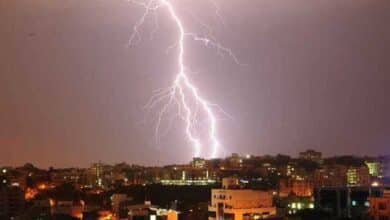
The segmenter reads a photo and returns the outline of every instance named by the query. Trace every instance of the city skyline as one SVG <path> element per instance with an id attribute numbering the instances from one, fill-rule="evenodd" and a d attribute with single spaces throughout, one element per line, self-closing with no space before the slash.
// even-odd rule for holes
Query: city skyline
<path id="1" fill-rule="evenodd" d="M 29 163 L 19 167 L 0 166 L 0 216 L 23 216 L 29 218 L 40 217 L 70 216 L 80 219 L 100 219 L 92 216 L 107 216 L 107 219 L 134 219 L 134 216 L 143 216 L 147 219 L 154 219 L 154 216 L 168 216 L 167 220 L 223 220 L 229 215 L 231 220 L 255 220 L 260 218 L 274 220 L 291 219 L 311 213 L 309 217 L 301 220 L 310 220 L 317 216 L 326 216 L 336 220 L 346 217 L 352 219 L 368 216 L 376 216 L 380 218 L 390 215 L 388 207 L 390 194 L 388 173 L 389 157 L 362 157 L 340 156 L 331 158 L 323 157 L 322 153 L 309 149 L 299 153 L 299 157 L 292 157 L 284 155 L 269 156 L 241 155 L 234 153 L 223 159 L 210 159 L 194 158 L 185 164 L 174 164 L 157 167 L 148 167 L 123 163 L 109 164 L 101 162 L 94 163 L 85 168 L 75 167 L 62 168 L 52 167 L 41 169 Z"/>
<path id="2" fill-rule="evenodd" d="M 383 177 L 390 178 L 390 170 L 388 166 L 390 162 L 390 155 L 338 155 L 328 156 L 312 149 L 306 149 L 305 151 L 299 152 L 295 155 L 278 154 L 274 155 L 263 155 L 245 154 L 233 153 L 224 157 L 212 158 L 194 157 L 184 162 L 179 163 L 175 162 L 172 162 L 164 164 L 150 164 L 134 163 L 130 161 L 110 161 L 110 162 L 102 160 L 93 161 L 84 166 L 73 165 L 61 166 L 55 166 L 51 165 L 46 167 L 35 164 L 31 161 L 27 161 L 21 164 L 12 165 L 10 164 L 2 164 L 1 166 L 8 168 L 13 168 L 34 167 L 41 170 L 47 170 L 56 169 L 60 170 L 65 169 L 86 169 L 94 166 L 98 164 L 106 166 L 125 166 L 145 168 L 171 168 L 176 166 L 179 167 L 190 167 L 195 166 L 200 160 L 204 167 L 205 163 L 215 163 L 220 164 L 233 158 L 241 161 L 248 160 L 273 160 L 278 161 L 282 157 L 281 162 L 285 164 L 287 158 L 292 163 L 296 163 L 296 161 L 313 161 L 319 164 L 323 164 L 325 160 L 327 164 L 336 161 L 344 161 L 352 167 L 367 166 L 367 164 L 360 164 L 360 162 L 380 161 L 383 165 L 383 169 L 381 170 Z"/>
<path id="3" fill-rule="evenodd" d="M 368 2 L 364 0 L 350 0 L 339 2 L 322 0 L 317 3 L 299 0 L 289 2 L 277 1 L 244 1 L 224 3 L 216 1 L 223 21 L 215 13 L 215 9 L 207 4 L 185 1 L 178 6 L 185 23 L 198 32 L 202 27 L 193 23 L 192 13 L 212 27 L 217 38 L 232 50 L 244 65 L 238 65 L 227 58 L 220 57 L 212 50 L 189 44 L 191 75 L 204 95 L 233 117 L 219 121 L 221 144 L 226 156 L 232 153 L 263 155 L 285 154 L 294 156 L 308 148 L 323 152 L 325 156 L 344 154 L 376 156 L 389 154 L 390 132 L 390 103 L 387 98 L 390 93 L 390 30 L 387 26 L 389 4 L 385 1 Z M 126 1 L 37 1 L 17 0 L 12 2 L 0 0 L 0 24 L 2 32 L 0 58 L 0 127 L 0 165 L 22 165 L 28 161 L 39 167 L 87 166 L 99 160 L 109 163 L 122 161 L 141 165 L 160 165 L 187 162 L 193 157 L 192 148 L 184 136 L 182 122 L 174 123 L 172 128 L 156 145 L 154 135 L 155 122 L 143 119 L 149 117 L 143 108 L 153 91 L 170 83 L 176 68 L 174 61 L 175 51 L 166 53 L 166 49 L 175 37 L 171 21 L 163 16 L 159 17 L 160 26 L 153 38 L 149 38 L 154 22 L 144 27 L 143 38 L 136 47 L 126 47 L 133 26 L 143 11 Z"/>

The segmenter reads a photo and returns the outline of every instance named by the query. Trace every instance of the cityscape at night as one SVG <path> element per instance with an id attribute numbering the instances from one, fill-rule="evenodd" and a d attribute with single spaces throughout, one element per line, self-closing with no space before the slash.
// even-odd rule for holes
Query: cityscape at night
<path id="1" fill-rule="evenodd" d="M 390 25 L 390 0 L 120 0 L 0 0 L 0 220 L 312 220 L 390 220 Z"/>
<path id="2" fill-rule="evenodd" d="M 240 155 L 235 153 L 225 158 L 212 159 L 194 158 L 191 162 L 184 164 L 175 164 L 158 167 L 149 167 L 125 163 L 109 164 L 97 162 L 86 168 L 56 168 L 40 169 L 29 163 L 19 167 L 2 167 L 0 177 L 2 185 L 1 197 L 2 213 L 22 219 L 162 219 L 170 220 L 179 219 L 311 219 L 374 219 L 378 215 L 381 219 L 388 214 L 380 206 L 387 206 L 390 198 L 390 192 L 386 188 L 390 182 L 384 175 L 390 157 L 359 157 L 349 156 L 323 157 L 321 152 L 309 150 L 300 153 L 297 158 L 279 154 L 272 156 Z"/>

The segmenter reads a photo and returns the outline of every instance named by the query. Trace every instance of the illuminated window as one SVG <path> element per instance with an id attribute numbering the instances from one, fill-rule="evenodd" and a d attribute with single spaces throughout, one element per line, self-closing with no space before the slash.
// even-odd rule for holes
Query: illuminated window
<path id="1" fill-rule="evenodd" d="M 294 209 L 296 208 L 296 203 L 292 203 L 291 207 Z"/>

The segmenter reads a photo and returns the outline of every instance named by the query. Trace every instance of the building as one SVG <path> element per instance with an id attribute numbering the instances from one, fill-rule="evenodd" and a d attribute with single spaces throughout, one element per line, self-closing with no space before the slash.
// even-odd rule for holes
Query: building
<path id="1" fill-rule="evenodd" d="M 133 205 L 131 205 L 127 206 L 128 214 L 128 219 L 131 220 L 145 219 L 156 220 L 178 220 L 179 218 L 179 212 L 169 209 L 162 209 L 155 206 L 152 206 L 150 202 L 145 202 L 145 204 Z"/>
<path id="2" fill-rule="evenodd" d="M 133 199 L 127 196 L 129 195 L 125 194 L 121 194 L 117 193 L 118 194 L 114 194 L 110 197 L 111 201 L 111 206 L 114 213 L 117 214 L 119 213 L 121 203 L 132 200 Z"/>
<path id="3" fill-rule="evenodd" d="M 347 185 L 350 186 L 369 186 L 371 185 L 370 178 L 369 170 L 367 167 L 363 166 L 359 167 L 351 167 L 348 169 L 346 174 L 347 178 Z"/>
<path id="4" fill-rule="evenodd" d="M 194 158 L 190 166 L 178 166 L 176 165 L 172 167 L 167 167 L 163 170 L 163 174 L 159 180 L 154 182 L 160 183 L 163 185 L 210 185 L 215 184 L 217 180 L 214 172 L 211 172 L 207 169 L 203 169 L 200 167 L 206 166 L 206 161 L 202 159 L 198 158 Z"/>
<path id="5" fill-rule="evenodd" d="M 369 216 L 370 216 L 372 220 L 389 220 L 390 218 L 390 190 L 385 190 L 382 197 L 370 197 L 369 200 Z"/>
<path id="6" fill-rule="evenodd" d="M 242 189 L 240 188 L 238 179 L 230 178 L 223 179 L 223 184 L 222 189 L 212 189 L 211 196 L 211 203 L 209 207 L 209 220 L 252 220 L 256 219 L 265 218 L 276 214 L 276 208 L 273 204 L 273 198 L 272 193 L 266 191 L 262 191 L 249 189 Z"/>
<path id="7" fill-rule="evenodd" d="M 294 165 L 292 164 L 287 164 L 286 169 L 285 175 L 288 177 L 292 176 L 296 173 L 296 169 Z"/>
<path id="8" fill-rule="evenodd" d="M 347 185 L 347 175 L 348 167 L 341 165 L 338 165 L 334 166 L 330 166 L 315 170 L 314 175 L 314 186 L 315 188 L 328 187 L 343 187 Z"/>
<path id="9" fill-rule="evenodd" d="M 320 169 L 315 170 L 314 175 L 314 188 L 325 187 L 339 187 L 354 186 L 352 187 L 361 186 L 367 186 L 367 187 L 371 185 L 371 180 L 368 168 L 366 166 L 350 167 L 342 165 L 336 165 L 324 167 Z"/>
<path id="10" fill-rule="evenodd" d="M 225 163 L 226 163 L 224 168 L 227 169 L 241 169 L 243 164 L 243 158 L 239 156 L 240 155 L 236 153 L 232 153 L 232 155 L 226 159 Z"/>
<path id="11" fill-rule="evenodd" d="M 290 179 L 286 180 L 281 180 L 279 186 L 280 184 L 279 194 L 283 197 L 287 196 L 291 194 L 300 197 L 309 197 L 313 196 L 313 192 L 314 188 L 312 181 L 308 180 L 303 180 Z"/>
<path id="12" fill-rule="evenodd" d="M 315 190 L 315 205 L 316 209 L 326 210 L 330 214 L 334 217 L 342 218 L 363 219 L 367 214 L 370 204 L 370 200 L 369 198 L 377 196 L 381 194 L 379 188 L 361 187 L 331 187 L 327 188 L 320 188 Z"/>
<path id="13" fill-rule="evenodd" d="M 191 164 L 192 166 L 192 168 L 199 169 L 205 169 L 207 167 L 206 160 L 202 158 L 196 157 L 194 158 L 193 159 L 193 160 Z"/>
<path id="14" fill-rule="evenodd" d="M 112 183 L 112 167 L 108 165 L 98 162 L 98 163 L 91 164 L 93 165 L 89 168 L 88 177 L 89 186 L 90 185 L 98 187 L 105 187 Z"/>
<path id="15" fill-rule="evenodd" d="M 0 186 L 0 219 L 10 219 L 21 215 L 24 211 L 25 205 L 24 194 L 22 190 L 18 187 L 8 186 Z"/>
<path id="16" fill-rule="evenodd" d="M 278 211 L 284 216 L 289 215 L 293 215 L 302 210 L 307 209 L 314 209 L 314 198 L 312 197 L 304 197 L 294 196 L 290 196 L 288 197 L 283 199 L 283 207 Z"/>
<path id="17" fill-rule="evenodd" d="M 308 160 L 319 163 L 323 162 L 322 161 L 322 153 L 320 152 L 318 152 L 310 149 L 303 152 L 300 152 L 299 154 L 299 158 L 301 159 Z"/>
<path id="18" fill-rule="evenodd" d="M 50 176 L 51 184 L 55 186 L 59 186 L 65 183 L 77 184 L 78 185 L 83 185 L 87 184 L 87 174 L 84 170 L 80 169 L 73 168 L 70 168 L 66 169 L 60 169 L 54 170 L 54 169 L 50 171 Z"/>
<path id="19" fill-rule="evenodd" d="M 52 200 L 51 203 L 51 213 L 53 216 L 60 215 L 65 215 L 70 216 L 74 218 L 82 219 L 83 218 L 84 206 L 84 202 L 82 201 L 56 201 Z"/>
<path id="20" fill-rule="evenodd" d="M 381 178 L 383 174 L 382 164 L 380 162 L 376 161 L 365 161 L 365 163 L 369 171 L 369 173 L 372 177 L 376 177 Z"/>

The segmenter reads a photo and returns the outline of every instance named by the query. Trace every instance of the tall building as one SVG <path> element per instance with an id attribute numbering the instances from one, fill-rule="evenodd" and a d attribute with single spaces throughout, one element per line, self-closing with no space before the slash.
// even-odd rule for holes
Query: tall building
<path id="1" fill-rule="evenodd" d="M 90 167 L 91 181 L 93 185 L 102 186 L 103 168 L 104 165 L 103 164 L 99 162 L 100 163 L 95 163 Z"/>
<path id="2" fill-rule="evenodd" d="M 111 178 L 111 173 L 112 167 L 108 165 L 98 162 L 98 163 L 91 164 L 93 165 L 89 168 L 89 184 L 93 186 L 104 187 L 110 183 L 112 179 Z"/>
<path id="3" fill-rule="evenodd" d="M 222 189 L 213 189 L 211 196 L 211 203 L 209 207 L 209 220 L 224 220 L 228 219 L 237 220 L 252 220 L 264 218 L 271 216 L 276 214 L 276 207 L 273 206 L 272 193 L 268 192 L 249 189 L 240 189 L 239 184 L 237 179 L 232 178 L 228 178 L 223 180 L 223 185 Z"/>

